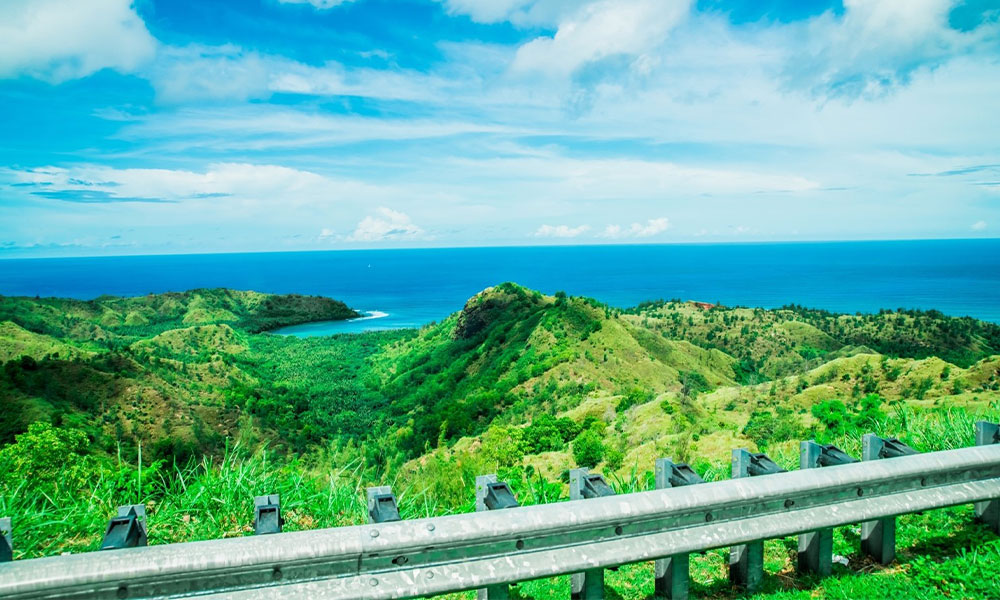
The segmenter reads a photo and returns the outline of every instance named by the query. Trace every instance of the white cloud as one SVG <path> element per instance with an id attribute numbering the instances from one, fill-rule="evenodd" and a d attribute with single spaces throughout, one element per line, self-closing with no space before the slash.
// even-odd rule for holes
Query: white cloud
<path id="1" fill-rule="evenodd" d="M 980 220 L 973 224 L 970 228 L 974 231 L 985 231 L 988 225 L 986 221 Z"/>
<path id="2" fill-rule="evenodd" d="M 193 44 L 185 46 L 164 46 L 145 73 L 155 87 L 159 101 L 180 102 L 207 99 L 228 99 L 232 100 L 265 99 L 276 93 L 333 96 L 353 96 L 416 101 L 429 101 L 440 97 L 453 87 L 454 83 L 433 75 L 404 70 L 363 68 L 347 69 L 334 61 L 315 67 L 280 56 L 264 54 L 231 44 L 213 46 Z"/>
<path id="3" fill-rule="evenodd" d="M 46 192 L 45 197 L 57 198 L 58 194 L 89 191 L 106 194 L 106 202 L 134 199 L 172 201 L 235 198 L 243 201 L 250 200 L 273 201 L 277 203 L 323 199 L 333 200 L 377 191 L 376 187 L 349 180 L 336 180 L 308 171 L 275 165 L 262 165 L 242 163 L 218 163 L 208 165 L 203 172 L 162 169 L 116 169 L 100 165 L 78 166 L 70 168 L 48 167 L 26 170 L 0 169 L 0 178 L 20 184 L 29 184 L 28 188 Z"/>
<path id="4" fill-rule="evenodd" d="M 577 237 L 590 229 L 588 225 L 583 225 L 576 227 L 571 227 L 567 225 L 559 225 L 555 226 L 546 224 L 539 227 L 536 231 L 534 235 L 538 237 L 571 238 Z"/>
<path id="5" fill-rule="evenodd" d="M 449 162 L 467 175 L 474 175 L 493 182 L 518 181 L 519 188 L 535 196 L 599 200 L 644 199 L 667 199 L 714 194 L 751 194 L 769 192 L 801 192 L 819 189 L 820 184 L 799 175 L 688 166 L 668 161 L 611 158 L 607 159 L 566 157 L 551 151 L 538 151 L 522 158 L 455 159 Z"/>
<path id="6" fill-rule="evenodd" d="M 607 226 L 600 236 L 611 239 L 628 238 L 645 238 L 654 236 L 664 232 L 669 228 L 669 220 L 664 217 L 648 219 L 645 223 L 636 222 L 627 227 L 612 224 Z"/>
<path id="7" fill-rule="evenodd" d="M 594 0 L 438 0 L 445 4 L 447 11 L 451 14 L 463 14 L 480 23 L 493 23 L 508 21 L 520 26 L 556 25 L 565 15 L 576 10 L 582 5 Z"/>
<path id="8" fill-rule="evenodd" d="M 327 10 L 354 0 L 277 0 L 283 4 L 310 4 L 320 10 Z"/>
<path id="9" fill-rule="evenodd" d="M 951 11 L 958 4 L 958 0 L 845 0 L 843 16 L 827 13 L 808 22 L 805 27 L 790 26 L 788 30 L 796 36 L 785 43 L 789 50 L 785 72 L 791 84 L 805 86 L 818 96 L 855 98 L 880 96 L 908 82 L 917 70 L 935 68 L 956 57 L 995 43 L 996 28 L 979 28 L 965 32 L 951 28 L 949 20 Z"/>
<path id="10" fill-rule="evenodd" d="M 560 23 L 557 32 L 551 37 L 540 37 L 520 47 L 510 69 L 515 72 L 540 72 L 548 74 L 570 74 L 584 64 L 616 55 L 640 56 L 662 43 L 667 35 L 689 12 L 690 0 L 667 1 L 659 0 L 605 0 L 601 2 L 583 5 L 571 18 Z M 633 65 L 645 70 L 652 57 L 646 56 Z"/>
<path id="11" fill-rule="evenodd" d="M 157 44 L 132 6 L 131 0 L 4 0 L 0 5 L 0 78 L 10 78 L 25 75 L 54 83 L 84 77 L 105 68 L 115 69 L 126 73 L 135 71 L 155 54 Z"/>
<path id="12" fill-rule="evenodd" d="M 367 216 L 359 222 L 354 232 L 348 237 L 348 241 L 365 242 L 408 240 L 416 239 L 423 234 L 423 230 L 412 222 L 411 218 L 406 214 L 384 207 L 379 207 L 376 211 L 376 215 Z"/>

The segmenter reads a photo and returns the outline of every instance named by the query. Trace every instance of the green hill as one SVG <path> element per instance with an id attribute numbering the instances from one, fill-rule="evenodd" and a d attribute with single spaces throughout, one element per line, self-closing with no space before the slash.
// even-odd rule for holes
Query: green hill
<path id="1" fill-rule="evenodd" d="M 373 361 L 379 387 L 390 402 L 392 418 L 400 426 L 395 435 L 402 449 L 411 457 L 438 443 L 480 432 L 497 417 L 511 423 L 534 415 L 568 409 L 580 403 L 588 395 L 641 388 L 651 395 L 682 387 L 681 378 L 692 373 L 712 387 L 735 384 L 734 359 L 720 352 L 666 339 L 619 317 L 617 311 L 590 299 L 561 296 L 550 297 L 509 283 L 488 289 L 469 300 L 462 311 L 387 349 Z"/>
<path id="2" fill-rule="evenodd" d="M 0 358 L 7 362 L 0 376 L 0 400 L 4 409 L 0 419 L 0 441 L 9 442 L 33 421 L 41 420 L 79 425 L 97 442 L 96 447 L 111 450 L 123 442 L 128 450 L 143 442 L 154 449 L 153 456 L 190 456 L 198 452 L 217 452 L 229 437 L 237 437 L 241 428 L 253 432 L 255 427 L 240 420 L 241 411 L 227 402 L 228 390 L 243 385 L 258 385 L 255 379 L 234 365 L 234 356 L 249 349 L 248 336 L 263 329 L 312 321 L 351 318 L 358 314 L 333 299 L 292 295 L 284 296 L 216 289 L 128 298 L 102 297 L 92 301 L 0 297 L 0 335 Z M 274 431 L 255 434 L 260 439 L 274 438 Z"/>
<path id="3" fill-rule="evenodd" d="M 123 298 L 107 296 L 88 301 L 52 298 L 0 297 L 0 321 L 7 320 L 33 332 L 76 341 L 108 345 L 128 343 L 178 327 L 226 323 L 253 333 L 306 322 L 354 318 L 360 315 L 341 302 L 324 297 L 293 295 L 277 295 L 222 289 L 199 289 L 178 293 L 152 294 L 146 296 Z"/>
<path id="4" fill-rule="evenodd" d="M 936 311 L 881 311 L 875 314 L 844 315 L 792 306 L 776 310 L 753 308 L 730 308 L 676 300 L 644 303 L 628 311 L 627 318 L 672 339 L 684 339 L 702 347 L 719 349 L 740 360 L 744 371 L 769 379 L 802 371 L 831 353 L 876 352 L 892 357 L 923 358 L 934 356 L 965 368 L 983 358 L 1000 353 L 1000 325 L 965 317 L 948 317 Z"/>
<path id="5" fill-rule="evenodd" d="M 536 436 L 520 452 L 526 462 L 557 473 L 576 464 L 572 441 L 587 431 L 603 443 L 599 464 L 617 471 L 657 454 L 717 456 L 735 444 L 759 444 L 759 419 L 747 430 L 754 413 L 780 416 L 787 432 L 806 433 L 815 425 L 811 406 L 836 398 L 850 406 L 875 393 L 885 409 L 893 401 L 921 407 L 982 405 L 997 397 L 997 325 L 933 313 L 883 312 L 872 315 L 837 315 L 795 307 L 773 310 L 722 307 L 679 301 L 647 303 L 624 312 L 588 298 L 549 296 L 506 282 L 475 295 L 458 313 L 420 330 L 300 340 L 258 333 L 266 327 L 356 315 L 342 303 L 323 298 L 212 290 L 87 301 L 0 297 L 0 355 L 7 361 L 0 383 L 5 410 L 0 432 L 6 442 L 36 419 L 81 425 L 101 448 L 146 445 L 165 457 L 217 452 L 231 439 L 295 452 L 346 447 L 374 472 L 391 472 L 424 455 L 457 452 L 479 455 L 490 428 L 522 428 Z M 546 419 L 568 423 L 556 437 L 547 431 Z M 935 347 L 952 361 L 931 355 Z"/>

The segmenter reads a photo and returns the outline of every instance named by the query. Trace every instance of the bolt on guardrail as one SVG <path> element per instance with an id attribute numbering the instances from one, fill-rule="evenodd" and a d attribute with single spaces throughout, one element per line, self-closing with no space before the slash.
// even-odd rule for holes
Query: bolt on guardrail
<path id="1" fill-rule="evenodd" d="M 481 512 L 493 510 L 501 510 L 520 506 L 514 494 L 506 482 L 500 482 L 495 474 L 477 476 L 475 483 L 476 495 L 476 511 Z M 477 590 L 477 600 L 506 600 L 510 598 L 509 584 L 502 583 Z M 518 541 L 519 549 L 523 547 L 523 541 Z"/>
<path id="2" fill-rule="evenodd" d="M 616 494 L 600 474 L 591 474 L 587 468 L 579 468 L 570 470 L 570 500 L 580 500 L 612 496 Z M 585 570 L 580 573 L 574 573 L 571 577 L 571 600 L 602 600 L 604 596 L 604 568 L 599 568 Z"/>
<path id="3" fill-rule="evenodd" d="M 744 545 L 733 546 L 730 550 L 729 569 L 730 581 L 734 586 L 742 588 L 751 593 L 757 590 L 763 578 L 763 540 L 757 540 Z M 755 477 L 786 472 L 764 453 L 751 453 L 746 448 L 733 449 L 732 458 L 732 470 L 731 475 L 733 479 L 749 477 Z"/>
<path id="4" fill-rule="evenodd" d="M 683 553 L 654 561 L 654 597 L 672 600 L 687 600 L 689 592 L 689 554 Z M 690 466 L 684 463 L 674 463 L 670 458 L 661 458 L 655 460 L 654 471 L 655 489 L 664 489 L 698 484 L 705 482 Z"/>
<path id="5" fill-rule="evenodd" d="M 797 565 L 800 572 L 810 572 L 822 576 L 828 575 L 832 572 L 833 544 L 833 528 L 827 528 L 816 531 L 802 534 L 798 537 L 798 548 Z M 800 445 L 800 469 L 821 468 L 854 463 L 859 461 L 833 445 L 821 445 L 811 441 L 802 441 Z"/>

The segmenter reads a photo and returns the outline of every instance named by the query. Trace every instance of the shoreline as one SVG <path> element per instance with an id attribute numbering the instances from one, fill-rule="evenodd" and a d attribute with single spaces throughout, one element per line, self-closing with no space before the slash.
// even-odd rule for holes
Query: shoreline
<path id="1" fill-rule="evenodd" d="M 296 332 L 287 330 L 297 330 L 301 328 L 318 327 L 318 326 L 331 325 L 335 326 L 344 324 L 361 322 L 385 318 L 391 316 L 390 313 L 377 310 L 354 310 L 363 316 L 348 319 L 315 321 L 311 321 L 283 327 L 266 332 L 277 335 L 292 336 L 297 336 Z"/>

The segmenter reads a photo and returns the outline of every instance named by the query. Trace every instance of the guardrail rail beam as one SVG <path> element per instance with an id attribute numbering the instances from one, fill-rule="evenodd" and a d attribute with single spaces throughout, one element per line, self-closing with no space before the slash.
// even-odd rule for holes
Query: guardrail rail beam
<path id="1" fill-rule="evenodd" d="M 990 527 L 994 533 L 1000 535 L 1000 497 L 989 501 L 975 503 L 975 511 L 976 519 Z M 980 421 L 975 424 L 975 441 L 977 446 L 983 446 L 995 444 L 1000 444 L 1000 423 L 993 423 L 985 421 Z"/>
<path id="2" fill-rule="evenodd" d="M 588 500 L 399 521 L 123 549 L 115 552 L 90 552 L 0 563 L 0 598 L 7 600 L 182 600 L 194 597 L 215 600 L 253 600 L 279 596 L 284 600 L 396 600 L 419 598 L 586 571 L 597 572 L 579 596 L 591 599 L 601 598 L 603 590 L 593 584 L 604 568 L 741 545 L 901 515 L 1000 499 L 1000 443 L 980 446 L 824 468 L 818 468 L 603 497 L 597 491 L 607 487 L 599 477 L 584 488 L 577 473 L 577 493 Z M 759 464 L 747 472 L 759 472 Z"/>

